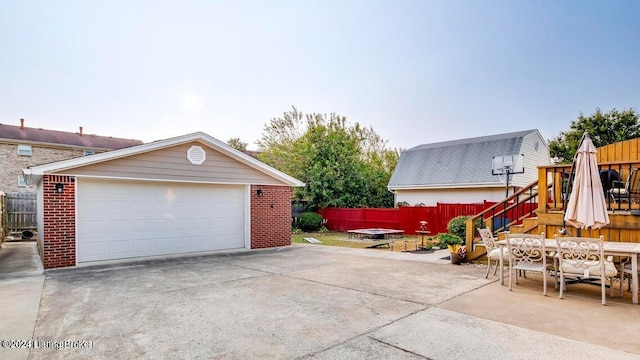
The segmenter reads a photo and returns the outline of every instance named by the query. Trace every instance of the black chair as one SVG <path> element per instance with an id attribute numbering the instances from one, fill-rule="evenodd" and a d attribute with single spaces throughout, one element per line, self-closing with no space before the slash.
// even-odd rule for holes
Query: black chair
<path id="1" fill-rule="evenodd" d="M 620 182 L 621 180 L 619 173 L 616 170 L 610 169 L 608 170 L 600 170 L 599 174 L 603 188 L 605 197 L 608 197 L 609 192 L 614 186 L 614 182 Z"/>
<path id="2" fill-rule="evenodd" d="M 624 184 L 620 181 L 612 181 L 612 188 L 608 192 L 613 202 L 617 203 L 626 202 L 631 203 L 635 203 L 640 194 L 640 169 L 630 169 L 626 182 Z"/>

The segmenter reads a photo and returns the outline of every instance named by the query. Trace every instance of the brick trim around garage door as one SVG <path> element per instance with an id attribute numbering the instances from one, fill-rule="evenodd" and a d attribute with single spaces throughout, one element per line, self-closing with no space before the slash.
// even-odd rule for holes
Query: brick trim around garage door
<path id="1" fill-rule="evenodd" d="M 44 175 L 42 180 L 43 192 L 43 232 L 42 236 L 43 254 L 43 260 L 44 268 L 53 268 L 71 266 L 76 266 L 75 199 L 75 185 L 73 177 L 68 176 L 48 175 Z M 62 194 L 56 191 L 56 184 L 61 184 L 63 188 Z"/>
<path id="2" fill-rule="evenodd" d="M 291 187 L 281 186 L 252 185 L 250 193 L 251 195 L 251 249 L 284 246 L 291 244 L 291 203 L 292 191 Z"/>

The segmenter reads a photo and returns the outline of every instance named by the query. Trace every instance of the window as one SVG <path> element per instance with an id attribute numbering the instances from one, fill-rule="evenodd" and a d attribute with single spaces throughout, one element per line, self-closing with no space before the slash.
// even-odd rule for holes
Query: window
<path id="1" fill-rule="evenodd" d="M 95 153 L 95 151 L 91 150 L 84 150 L 83 155 L 84 156 L 94 155 Z"/>
<path id="2" fill-rule="evenodd" d="M 18 155 L 21 156 L 31 156 L 32 154 L 32 149 L 31 145 L 18 145 Z"/>
<path id="3" fill-rule="evenodd" d="M 27 185 L 26 183 L 23 175 L 19 175 L 18 178 L 18 187 L 27 187 Z"/>

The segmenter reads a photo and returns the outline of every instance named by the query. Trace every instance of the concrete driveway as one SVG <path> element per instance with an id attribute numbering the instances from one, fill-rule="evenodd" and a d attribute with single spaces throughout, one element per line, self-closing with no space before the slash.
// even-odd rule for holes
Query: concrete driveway
<path id="1" fill-rule="evenodd" d="M 29 359 L 134 358 L 180 358 L 223 359 L 238 358 L 399 359 L 560 359 L 593 358 L 639 359 L 640 347 L 636 345 L 621 346 L 587 338 L 576 336 L 540 331 L 526 324 L 545 322 L 546 313 L 538 313 L 522 324 L 520 309 L 527 306 L 515 300 L 523 296 L 564 306 L 570 301 L 557 299 L 554 292 L 546 298 L 541 295 L 539 283 L 530 288 L 524 284 L 511 293 L 494 278 L 484 279 L 484 267 L 444 265 L 421 255 L 384 253 L 379 251 L 298 245 L 281 249 L 53 271 L 47 271 L 33 338 L 40 341 L 40 348 L 30 350 Z M 603 308 L 599 303 L 597 290 L 595 300 L 581 305 L 586 309 L 622 311 L 637 318 L 637 306 L 619 302 Z M 513 314 L 503 313 L 492 320 L 491 308 L 499 307 L 501 297 L 512 299 Z M 52 349 L 63 343 L 74 348 Z"/>

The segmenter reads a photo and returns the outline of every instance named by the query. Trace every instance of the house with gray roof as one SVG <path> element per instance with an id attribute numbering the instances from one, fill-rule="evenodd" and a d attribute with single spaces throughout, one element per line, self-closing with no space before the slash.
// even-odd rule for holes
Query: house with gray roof
<path id="1" fill-rule="evenodd" d="M 35 193 L 35 187 L 29 187 L 26 183 L 22 172 L 23 168 L 74 158 L 125 148 L 142 144 L 140 140 L 118 138 L 107 136 L 101 136 L 83 133 L 83 128 L 79 127 L 79 132 L 66 132 L 25 126 L 25 119 L 20 119 L 20 126 L 0 124 L 0 168 L 3 172 L 0 176 L 0 191 L 7 193 Z"/>
<path id="2" fill-rule="evenodd" d="M 472 138 L 420 145 L 402 152 L 388 185 L 388 189 L 395 194 L 395 203 L 405 202 L 411 205 L 423 204 L 431 207 L 439 203 L 479 203 L 484 201 L 497 202 L 503 200 L 506 194 L 506 177 L 492 174 L 493 158 L 508 155 L 523 155 L 519 167 L 524 168 L 524 172 L 519 174 L 511 174 L 509 180 L 509 194 L 533 182 L 538 179 L 537 167 L 551 164 L 551 160 L 548 145 L 538 130 L 530 130 Z"/>

